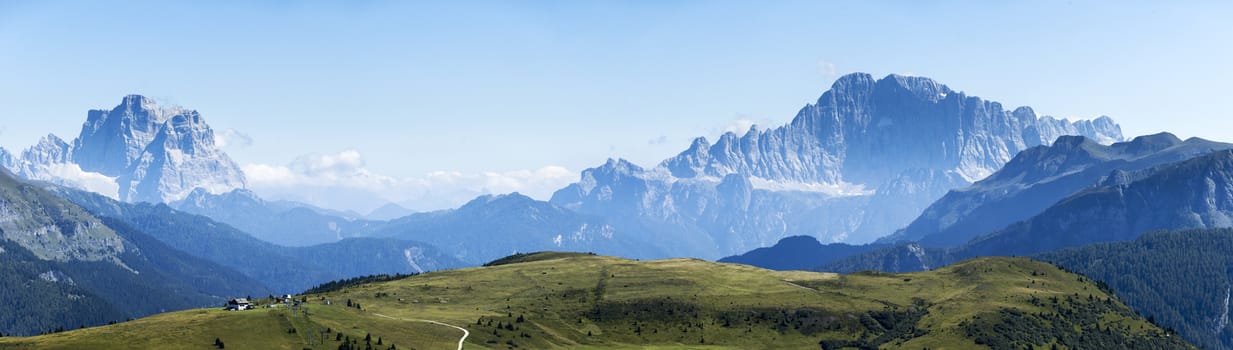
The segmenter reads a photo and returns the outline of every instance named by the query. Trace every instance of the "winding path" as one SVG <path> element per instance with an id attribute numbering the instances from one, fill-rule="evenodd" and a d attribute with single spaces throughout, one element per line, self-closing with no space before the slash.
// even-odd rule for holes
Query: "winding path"
<path id="1" fill-rule="evenodd" d="M 459 330 L 463 332 L 463 336 L 461 338 L 458 342 L 457 350 L 462 350 L 465 339 L 469 336 L 469 331 L 461 327 L 440 322 L 431 320 L 413 319 L 405 319 L 397 318 L 378 313 L 375 313 L 376 316 L 391 319 L 404 321 L 421 322 L 444 326 L 451 327 Z"/>

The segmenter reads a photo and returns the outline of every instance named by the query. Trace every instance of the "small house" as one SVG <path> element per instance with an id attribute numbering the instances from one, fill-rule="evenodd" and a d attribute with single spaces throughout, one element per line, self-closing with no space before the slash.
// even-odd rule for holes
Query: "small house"
<path id="1" fill-rule="evenodd" d="M 228 301 L 227 305 L 226 310 L 232 311 L 241 310 L 248 310 L 252 308 L 251 304 L 247 298 L 236 298 Z"/>

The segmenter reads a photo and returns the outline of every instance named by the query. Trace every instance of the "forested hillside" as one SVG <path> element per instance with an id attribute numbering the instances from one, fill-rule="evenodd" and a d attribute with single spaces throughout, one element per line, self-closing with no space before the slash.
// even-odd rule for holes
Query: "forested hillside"
<path id="1" fill-rule="evenodd" d="M 1233 326 L 1230 322 L 1230 293 L 1233 289 L 1233 253 L 1233 229 L 1203 229 L 1172 232 L 1152 232 L 1132 241 L 1098 244 L 1043 254 L 1040 258 L 1107 284 L 1129 306 L 1158 324 L 1177 330 L 1179 334 L 1201 347 L 1209 349 L 1233 349 Z"/>

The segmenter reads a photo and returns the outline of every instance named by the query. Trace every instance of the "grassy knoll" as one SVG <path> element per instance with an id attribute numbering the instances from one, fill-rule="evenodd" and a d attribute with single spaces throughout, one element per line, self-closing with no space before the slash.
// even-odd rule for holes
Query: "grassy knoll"
<path id="1" fill-rule="evenodd" d="M 374 349 L 387 349 L 393 343 L 400 349 L 454 349 L 461 334 L 458 329 L 410 320 L 432 320 L 468 328 L 467 349 L 645 349 L 843 348 L 847 347 L 920 348 L 1095 347 L 1111 344 L 1120 348 L 1185 348 L 1189 346 L 1142 320 L 1088 281 L 1044 263 L 1022 258 L 979 258 L 929 272 L 902 274 L 860 273 L 848 275 L 802 272 L 775 272 L 747 266 L 686 259 L 639 261 L 581 254 L 531 254 L 493 266 L 428 273 L 397 280 L 358 285 L 308 297 L 309 317 L 290 317 L 286 311 L 257 310 L 233 313 L 195 310 L 161 315 L 127 323 L 32 338 L 0 338 L 0 346 L 125 348 L 134 337 L 142 339 L 139 348 L 201 348 L 220 334 L 229 348 L 305 348 L 311 329 L 330 328 L 326 342 L 313 348 L 338 349 L 337 332 L 352 337 L 363 350 L 365 336 L 371 334 Z M 285 333 L 294 326 L 299 334 Z"/>

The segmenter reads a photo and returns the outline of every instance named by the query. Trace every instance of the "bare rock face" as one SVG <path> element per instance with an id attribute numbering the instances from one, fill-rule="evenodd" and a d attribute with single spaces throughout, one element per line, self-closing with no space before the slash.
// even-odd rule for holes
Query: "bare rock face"
<path id="1" fill-rule="evenodd" d="M 619 159 L 583 172 L 580 181 L 555 193 L 551 202 L 586 214 L 604 216 L 622 228 L 633 227 L 647 235 L 645 240 L 671 242 L 666 236 L 679 236 L 677 242 L 688 242 L 688 247 L 664 248 L 671 253 L 715 258 L 769 245 L 788 235 L 810 235 L 824 242 L 865 243 L 894 232 L 920 214 L 921 210 L 952 189 L 964 187 L 995 172 L 1019 152 L 1054 140 L 1063 135 L 1081 135 L 1106 144 L 1122 140 L 1121 128 L 1108 117 L 1074 122 L 1039 116 L 1029 107 L 1006 110 L 1001 104 L 965 94 L 927 78 L 891 75 L 879 80 L 859 72 L 842 77 L 814 103 L 803 107 L 789 124 L 769 129 L 754 127 L 744 134 L 726 133 L 713 143 L 697 137 L 688 149 L 648 170 Z"/>
<path id="2" fill-rule="evenodd" d="M 959 174 L 970 182 L 991 174 L 1021 150 L 1048 143 L 1063 135 L 1082 135 L 1106 144 L 1122 140 L 1121 128 L 1108 117 L 1076 122 L 1037 116 L 1031 108 L 1021 107 L 1013 111 L 1004 110 L 1001 104 L 953 90 L 928 78 L 892 75 L 877 81 L 867 74 L 856 73 L 842 77 L 815 103 L 805 106 L 789 124 L 770 130 L 752 129 L 742 136 L 726 133 L 712 146 L 700 138 L 685 152 L 661 163 L 677 177 L 694 177 L 700 174 L 719 177 L 734 173 L 769 179 L 825 183 L 850 182 L 875 186 L 909 169 L 932 169 Z"/>
<path id="3" fill-rule="evenodd" d="M 20 158 L 9 155 L 0 157 L 0 164 L 24 178 L 42 180 L 103 193 L 128 202 L 168 202 L 181 199 L 199 187 L 215 194 L 246 187 L 246 180 L 240 168 L 215 145 L 213 131 L 197 111 L 174 107 L 161 107 L 151 99 L 138 95 L 128 95 L 112 110 L 90 110 L 78 138 L 69 144 L 54 135 L 47 136 L 38 144 L 23 152 Z"/>

